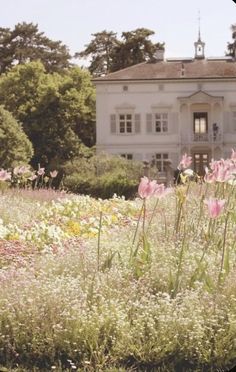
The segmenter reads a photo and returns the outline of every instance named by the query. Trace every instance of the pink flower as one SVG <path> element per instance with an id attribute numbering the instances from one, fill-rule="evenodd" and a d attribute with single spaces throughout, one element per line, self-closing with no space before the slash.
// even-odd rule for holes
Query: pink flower
<path id="1" fill-rule="evenodd" d="M 192 161 L 192 157 L 187 155 L 186 152 L 182 157 L 182 158 L 178 166 L 178 169 L 181 170 L 188 168 L 191 165 Z"/>
<path id="2" fill-rule="evenodd" d="M 29 166 L 26 166 L 22 165 L 24 166 L 19 166 L 15 167 L 13 171 L 14 175 L 21 175 L 26 173 L 29 172 Z"/>
<path id="3" fill-rule="evenodd" d="M 51 178 L 55 178 L 58 174 L 58 171 L 56 170 L 52 171 L 50 171 L 50 174 Z"/>
<path id="4" fill-rule="evenodd" d="M 156 188 L 157 183 L 156 182 L 155 180 L 152 181 L 147 178 L 148 177 L 144 177 L 146 176 L 142 177 L 138 188 L 138 193 L 139 195 L 142 199 L 150 197 L 154 195 Z"/>
<path id="5" fill-rule="evenodd" d="M 231 160 L 236 161 L 236 152 L 233 148 L 232 150 L 231 156 Z"/>
<path id="6" fill-rule="evenodd" d="M 37 175 L 43 176 L 45 172 L 45 168 L 39 168 L 37 173 L 39 174 Z"/>
<path id="7" fill-rule="evenodd" d="M 154 196 L 159 197 L 157 198 L 161 198 L 172 192 L 172 188 L 168 187 L 167 189 L 164 185 L 165 184 L 156 184 L 155 190 L 154 192 Z"/>
<path id="8" fill-rule="evenodd" d="M 37 178 L 37 175 L 34 174 L 29 177 L 28 176 L 28 180 L 33 181 Z"/>
<path id="9" fill-rule="evenodd" d="M 6 171 L 7 170 L 1 169 L 0 172 L 0 181 L 4 181 L 11 180 L 11 173 Z"/>
<path id="10" fill-rule="evenodd" d="M 213 198 L 209 198 L 209 199 L 204 201 L 208 208 L 208 212 L 211 218 L 217 218 L 222 212 L 223 211 L 226 200 L 217 199 Z"/>

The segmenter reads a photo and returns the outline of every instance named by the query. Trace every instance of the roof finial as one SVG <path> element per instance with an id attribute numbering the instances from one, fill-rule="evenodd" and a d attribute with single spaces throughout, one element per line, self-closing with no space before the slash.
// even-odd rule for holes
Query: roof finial
<path id="1" fill-rule="evenodd" d="M 201 18 L 200 9 L 198 12 L 198 41 L 201 41 L 201 24 L 200 21 L 201 23 Z"/>

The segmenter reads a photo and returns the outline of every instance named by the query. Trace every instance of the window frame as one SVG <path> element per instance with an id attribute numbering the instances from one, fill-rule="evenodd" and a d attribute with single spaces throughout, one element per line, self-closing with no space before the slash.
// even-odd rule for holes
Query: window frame
<path id="1" fill-rule="evenodd" d="M 197 135 L 203 135 L 208 133 L 208 112 L 193 112 L 193 133 Z M 201 127 L 204 123 L 204 130 L 203 132 L 202 129 L 203 127 Z M 204 119 L 204 122 L 201 123 L 201 120 Z M 197 124 L 198 126 L 198 130 L 196 130 L 197 128 Z M 196 121 L 199 120 L 199 122 Z"/>
<path id="2" fill-rule="evenodd" d="M 169 154 L 165 152 L 166 153 L 155 153 L 155 165 L 159 172 L 166 172 L 165 165 L 165 161 L 169 159 Z M 159 169 L 158 164 L 160 164 L 160 168 Z"/>
<path id="3" fill-rule="evenodd" d="M 166 111 L 157 111 L 152 113 L 153 127 L 153 132 L 156 134 L 165 134 L 169 133 L 169 113 Z M 158 126 L 159 124 L 159 130 L 157 130 Z"/>
<path id="4" fill-rule="evenodd" d="M 121 135 L 130 135 L 135 134 L 134 121 L 134 114 L 129 112 L 128 114 L 127 112 L 121 113 L 122 112 L 118 113 L 118 131 L 117 133 Z M 121 124 L 123 129 L 121 132 Z M 130 130 L 127 129 L 131 128 L 130 129 Z M 124 118 L 121 118 L 122 117 Z M 128 118 L 129 117 L 131 118 Z"/>

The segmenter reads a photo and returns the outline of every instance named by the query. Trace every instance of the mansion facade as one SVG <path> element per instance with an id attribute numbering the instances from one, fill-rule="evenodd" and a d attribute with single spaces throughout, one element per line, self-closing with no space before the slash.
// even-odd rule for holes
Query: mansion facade
<path id="1" fill-rule="evenodd" d="M 198 40 L 195 44 L 195 58 L 164 59 L 164 50 L 157 51 L 154 61 L 138 64 L 93 80 L 96 86 L 96 118 L 97 152 L 104 152 L 120 155 L 130 159 L 143 161 L 154 162 L 160 172 L 164 172 L 166 160 L 171 160 L 173 169 L 177 167 L 182 155 L 186 153 L 193 157 L 193 169 L 200 174 L 204 173 L 204 168 L 208 165 L 212 158 L 217 159 L 228 157 L 231 153 L 231 149 L 236 147 L 236 60 L 230 57 L 214 58 L 205 58 L 204 51 L 205 44 L 201 41 L 200 34 Z"/>

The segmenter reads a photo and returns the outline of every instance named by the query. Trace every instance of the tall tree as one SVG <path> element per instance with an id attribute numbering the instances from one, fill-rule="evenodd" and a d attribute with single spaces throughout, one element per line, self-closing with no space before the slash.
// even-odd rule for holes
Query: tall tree
<path id="1" fill-rule="evenodd" d="M 154 31 L 144 28 L 139 28 L 132 31 L 122 33 L 122 41 L 119 46 L 115 48 L 112 69 L 114 71 L 134 65 L 140 63 L 150 60 L 152 60 L 153 56 L 157 49 L 164 48 L 164 43 L 154 43 L 150 40 L 150 36 L 154 35 Z"/>
<path id="2" fill-rule="evenodd" d="M 152 59 L 156 49 L 165 47 L 163 43 L 154 43 L 150 40 L 150 36 L 154 35 L 154 31 L 144 28 L 139 28 L 132 31 L 122 33 L 121 40 L 117 39 L 117 34 L 111 31 L 103 31 L 99 33 L 93 34 L 94 37 L 92 41 L 87 45 L 85 50 L 75 55 L 77 57 L 91 57 L 91 61 L 89 67 L 90 72 L 96 77 L 112 72 Z"/>
<path id="3" fill-rule="evenodd" d="M 92 34 L 93 38 L 91 42 L 87 45 L 84 51 L 75 54 L 75 57 L 83 58 L 91 57 L 91 59 L 89 67 L 89 71 L 95 76 L 100 76 L 109 73 L 112 69 L 113 62 L 114 56 L 113 56 L 115 48 L 121 43 L 117 39 L 117 34 L 111 31 L 107 31 L 103 31 L 98 33 Z"/>
<path id="4" fill-rule="evenodd" d="M 17 64 L 26 63 L 26 62 L 40 60 L 44 65 L 47 71 L 51 72 L 55 71 L 59 71 L 70 66 L 70 55 L 67 47 L 60 42 L 62 41 L 53 41 L 46 37 L 43 33 L 38 31 L 38 25 L 34 25 L 33 23 L 28 23 L 24 22 L 16 25 L 14 29 L 12 30 L 8 28 L 0 28 L 0 74 L 8 70 L 13 66 Z"/>
<path id="5" fill-rule="evenodd" d="M 232 42 L 229 42 L 227 46 L 228 51 L 227 55 L 229 56 L 233 56 L 231 57 L 236 58 L 236 24 L 232 24 L 234 25 L 231 25 L 232 37 Z"/>
<path id="6" fill-rule="evenodd" d="M 89 121 L 94 124 L 95 100 L 95 92 L 88 72 L 77 67 L 70 68 L 62 74 L 55 73 L 51 74 L 46 73 L 44 66 L 39 62 L 32 62 L 16 66 L 7 73 L 0 77 L 0 101 L 22 124 L 25 132 L 33 144 L 34 150 L 33 165 L 41 164 L 46 165 L 51 162 L 57 165 L 62 162 L 80 154 L 81 142 L 80 133 L 78 129 L 78 123 L 84 123 L 85 126 Z"/>

